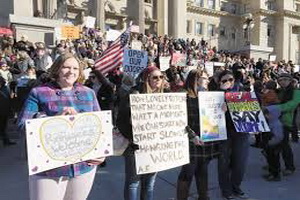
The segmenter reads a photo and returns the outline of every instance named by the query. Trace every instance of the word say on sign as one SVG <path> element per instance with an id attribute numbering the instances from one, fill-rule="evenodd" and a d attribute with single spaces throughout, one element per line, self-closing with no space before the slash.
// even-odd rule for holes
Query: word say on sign
<path id="1" fill-rule="evenodd" d="M 131 114 L 133 134 L 133 142 L 139 145 L 139 150 L 135 151 L 135 155 L 137 174 L 144 174 L 161 171 L 180 166 L 189 163 L 189 146 L 187 133 L 184 131 L 187 124 L 186 94 L 182 93 L 169 93 L 163 94 L 138 94 L 130 95 Z"/>
<path id="2" fill-rule="evenodd" d="M 231 115 L 235 128 L 237 132 L 246 132 L 250 133 L 263 132 L 269 132 L 270 130 L 265 118 L 261 109 L 255 93 L 253 92 L 235 92 L 231 93 L 226 93 L 226 97 L 227 105 Z"/>
<path id="3" fill-rule="evenodd" d="M 29 175 L 31 175 L 52 169 L 96 158 L 109 156 L 113 154 L 112 143 L 112 130 L 111 111 L 103 111 L 99 112 L 95 112 L 66 116 L 59 116 L 28 120 L 26 122 L 26 129 L 27 147 L 29 171 Z"/>
<path id="4" fill-rule="evenodd" d="M 133 77 L 137 77 L 137 75 L 147 67 L 148 57 L 148 55 L 146 51 L 135 50 L 131 49 L 125 49 L 124 53 L 123 66 L 123 72 Z"/>

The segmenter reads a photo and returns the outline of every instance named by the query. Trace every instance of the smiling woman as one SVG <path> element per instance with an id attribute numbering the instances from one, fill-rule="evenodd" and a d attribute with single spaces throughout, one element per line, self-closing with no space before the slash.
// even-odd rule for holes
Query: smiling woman
<path id="1" fill-rule="evenodd" d="M 20 128 L 24 128 L 25 121 L 42 115 L 50 116 L 61 115 L 73 115 L 79 113 L 86 112 L 101 111 L 95 94 L 93 90 L 84 86 L 80 83 L 83 79 L 83 67 L 79 59 L 71 54 L 63 54 L 54 62 L 50 70 L 50 75 L 51 81 L 44 85 L 32 89 L 25 103 L 22 111 L 19 117 L 19 123 Z M 99 164 L 105 159 L 96 159 L 65 166 L 33 175 L 29 177 L 30 195 L 30 200 L 74 199 L 86 199 L 92 187 L 95 175 L 96 169 L 95 165 Z"/>

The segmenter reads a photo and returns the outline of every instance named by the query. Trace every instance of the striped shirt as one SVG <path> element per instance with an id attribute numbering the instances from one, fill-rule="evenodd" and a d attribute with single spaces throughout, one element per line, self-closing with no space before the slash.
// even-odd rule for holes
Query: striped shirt
<path id="1" fill-rule="evenodd" d="M 53 116 L 57 115 L 62 112 L 64 107 L 72 107 L 79 113 L 86 112 L 101 111 L 95 94 L 93 90 L 84 86 L 80 84 L 75 84 L 72 90 L 67 91 L 60 88 L 57 84 L 53 83 L 49 83 L 42 86 L 37 87 L 32 89 L 29 95 L 19 116 L 18 123 L 20 128 L 25 128 L 25 121 L 28 119 L 32 119 L 37 113 L 41 113 L 47 116 Z M 46 176 L 57 177 L 63 176 L 74 177 L 83 174 L 92 170 L 95 166 L 90 166 L 85 162 L 79 163 L 61 167 L 37 174 Z"/>

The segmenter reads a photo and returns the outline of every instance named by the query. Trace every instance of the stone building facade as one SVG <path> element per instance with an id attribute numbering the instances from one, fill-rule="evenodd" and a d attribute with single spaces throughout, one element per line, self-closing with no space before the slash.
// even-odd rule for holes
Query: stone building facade
<path id="1" fill-rule="evenodd" d="M 22 0 L 20 5 L 20 0 L 0 0 L 0 26 L 7 26 L 11 25 L 16 31 L 17 37 L 26 32 L 29 37 L 33 33 L 42 33 L 40 34 L 34 34 L 33 39 L 38 40 L 47 40 L 46 33 L 53 33 L 55 27 L 65 23 L 69 23 L 77 25 L 82 24 L 84 16 L 93 16 L 97 18 L 97 26 L 104 30 L 108 29 L 125 30 L 131 22 L 140 26 L 140 31 L 160 35 L 168 34 L 174 37 L 203 39 L 207 40 L 210 46 L 234 52 L 241 52 L 256 58 L 260 57 L 267 59 L 270 54 L 276 55 L 278 60 L 284 59 L 289 60 L 293 60 L 297 63 L 300 63 L 300 0 Z"/>

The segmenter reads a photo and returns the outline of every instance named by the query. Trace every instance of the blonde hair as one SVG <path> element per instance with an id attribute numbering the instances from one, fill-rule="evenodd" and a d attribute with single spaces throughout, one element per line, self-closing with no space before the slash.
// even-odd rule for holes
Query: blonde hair
<path id="1" fill-rule="evenodd" d="M 61 68 L 65 62 L 67 60 L 71 58 L 75 58 L 79 65 L 79 76 L 76 82 L 81 83 L 83 83 L 85 79 L 83 69 L 84 64 L 83 63 L 79 58 L 70 53 L 64 53 L 56 59 L 54 63 L 52 65 L 50 69 L 50 77 L 52 81 L 57 81 L 59 77 L 59 75 Z"/>
<path id="2" fill-rule="evenodd" d="M 158 69 L 155 70 L 151 72 L 146 76 L 144 81 L 143 88 L 142 87 L 143 91 L 141 92 L 146 93 L 163 93 L 164 89 L 164 83 L 165 79 L 161 80 L 163 81 L 159 89 L 157 90 L 153 90 L 150 85 L 149 83 L 150 79 L 150 75 L 155 71 L 159 71 L 162 72 Z"/>

